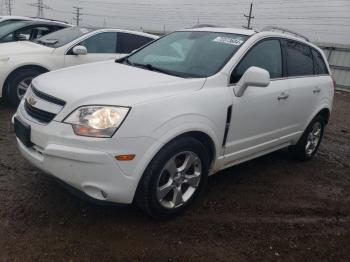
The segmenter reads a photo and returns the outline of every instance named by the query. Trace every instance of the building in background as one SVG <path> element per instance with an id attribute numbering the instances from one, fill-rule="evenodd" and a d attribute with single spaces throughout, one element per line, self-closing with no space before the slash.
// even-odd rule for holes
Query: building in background
<path id="1" fill-rule="evenodd" d="M 336 80 L 337 85 L 336 88 L 342 90 L 350 92 L 350 45 L 339 44 L 321 43 L 316 43 L 325 53 L 329 62 L 332 72 Z"/>

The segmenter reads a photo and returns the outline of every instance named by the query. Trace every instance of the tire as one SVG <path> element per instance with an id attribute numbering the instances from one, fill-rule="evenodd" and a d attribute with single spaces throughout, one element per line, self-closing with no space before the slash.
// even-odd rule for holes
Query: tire
<path id="1" fill-rule="evenodd" d="M 289 150 L 292 154 L 295 159 L 303 161 L 307 161 L 312 159 L 317 152 L 322 141 L 325 125 L 325 120 L 321 115 L 317 115 L 311 122 L 306 129 L 304 133 L 295 146 L 289 147 Z"/>
<path id="2" fill-rule="evenodd" d="M 8 82 L 7 88 L 6 99 L 10 105 L 16 107 L 20 104 L 21 99 L 25 94 L 26 90 L 29 86 L 32 80 L 36 77 L 40 75 L 46 71 L 34 68 L 26 68 L 18 71 L 13 74 L 10 78 Z"/>
<path id="3" fill-rule="evenodd" d="M 190 137 L 181 137 L 165 145 L 153 159 L 145 171 L 138 187 L 135 199 L 138 207 L 154 218 L 162 220 L 172 218 L 184 212 L 198 197 L 204 190 L 207 182 L 209 161 L 208 153 L 202 143 L 195 139 Z"/>

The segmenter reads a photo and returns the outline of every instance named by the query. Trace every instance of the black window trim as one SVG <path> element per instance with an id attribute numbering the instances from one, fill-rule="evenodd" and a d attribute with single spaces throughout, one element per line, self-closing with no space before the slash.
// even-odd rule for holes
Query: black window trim
<path id="1" fill-rule="evenodd" d="M 307 46 L 312 50 L 310 51 L 314 50 L 320 54 L 323 59 L 323 62 L 327 65 L 324 60 L 324 58 L 320 52 L 315 48 L 308 44 L 298 40 L 289 38 L 288 37 L 278 36 L 268 36 L 259 39 L 253 43 L 249 49 L 245 51 L 245 53 L 241 55 L 238 62 L 232 67 L 228 76 L 228 87 L 234 86 L 238 83 L 232 83 L 230 82 L 231 78 L 231 76 L 234 70 L 241 62 L 250 51 L 250 50 L 262 41 L 275 39 L 279 40 L 281 46 L 282 56 L 282 72 L 283 74 L 281 78 L 274 78 L 269 81 L 276 81 L 288 79 L 300 78 L 311 77 L 326 76 L 330 76 L 331 74 L 329 71 L 328 67 L 326 66 L 328 73 L 329 74 L 318 74 L 299 76 L 288 76 L 287 71 L 287 61 L 285 51 L 285 49 L 283 45 L 282 40 L 289 40 L 294 41 Z M 314 57 L 312 55 L 313 59 L 314 61 Z"/>

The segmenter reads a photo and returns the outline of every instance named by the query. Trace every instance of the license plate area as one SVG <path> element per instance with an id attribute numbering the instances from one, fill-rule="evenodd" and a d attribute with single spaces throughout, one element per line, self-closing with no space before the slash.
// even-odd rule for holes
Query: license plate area
<path id="1" fill-rule="evenodd" d="M 16 117 L 14 119 L 14 125 L 15 133 L 18 139 L 27 147 L 32 147 L 33 145 L 33 143 L 31 141 L 31 126 L 23 122 L 20 118 Z"/>

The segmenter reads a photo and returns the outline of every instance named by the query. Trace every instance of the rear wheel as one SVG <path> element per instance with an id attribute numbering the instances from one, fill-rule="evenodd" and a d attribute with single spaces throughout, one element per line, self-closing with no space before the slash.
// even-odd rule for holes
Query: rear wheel
<path id="1" fill-rule="evenodd" d="M 44 70 L 40 70 L 35 68 L 27 68 L 18 71 L 11 77 L 10 78 L 8 82 L 7 93 L 6 97 L 8 102 L 13 106 L 17 107 L 21 100 L 24 96 L 31 83 L 34 78 L 45 72 Z"/>
<path id="2" fill-rule="evenodd" d="M 158 153 L 148 166 L 140 183 L 136 197 L 136 201 L 139 207 L 153 217 L 159 219 L 165 219 L 173 217 L 183 212 L 186 208 L 190 206 L 202 191 L 206 184 L 207 179 L 209 158 L 205 148 L 200 142 L 195 139 L 188 137 L 184 137 L 169 143 Z"/>
<path id="3" fill-rule="evenodd" d="M 304 161 L 312 159 L 317 152 L 323 137 L 325 125 L 325 121 L 321 115 L 317 115 L 309 125 L 304 133 L 296 145 L 289 148 L 294 157 L 300 160 L 304 160 Z"/>

